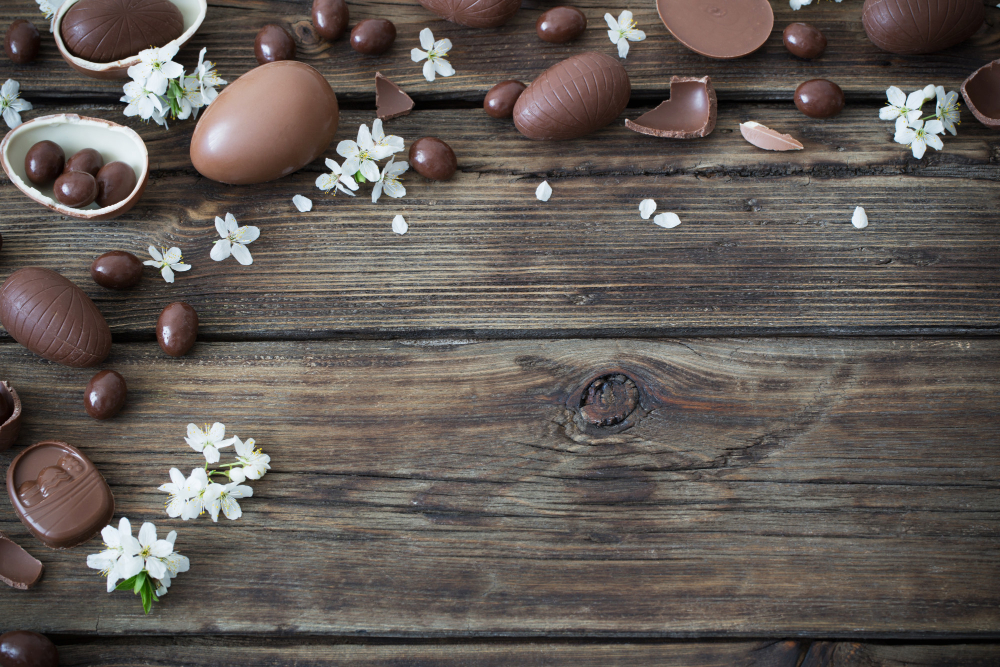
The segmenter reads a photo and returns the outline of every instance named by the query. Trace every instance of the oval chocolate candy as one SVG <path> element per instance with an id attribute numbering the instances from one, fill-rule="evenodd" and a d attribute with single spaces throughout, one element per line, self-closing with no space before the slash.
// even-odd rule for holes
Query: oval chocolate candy
<path id="1" fill-rule="evenodd" d="M 312 6 L 312 21 L 316 33 L 325 40 L 332 41 L 338 39 L 345 29 L 349 22 L 349 11 L 345 0 L 314 0 Z"/>
<path id="2" fill-rule="evenodd" d="M 804 114 L 813 118 L 828 118 L 838 115 L 843 109 L 845 105 L 845 96 L 841 88 L 833 82 L 823 79 L 814 79 L 802 83 L 797 88 L 794 94 L 794 102 L 797 108 Z"/>
<path id="3" fill-rule="evenodd" d="M 36 27 L 29 21 L 22 19 L 17 19 L 11 23 L 5 35 L 4 46 L 7 57 L 16 64 L 26 64 L 33 61 L 37 57 L 40 47 L 40 35 Z"/>
<path id="4" fill-rule="evenodd" d="M 417 172 L 426 178 L 440 181 L 449 180 L 454 174 L 457 169 L 457 159 L 454 152 L 448 144 L 435 137 L 423 137 L 412 144 L 408 154 L 409 162 Z"/>
<path id="5" fill-rule="evenodd" d="M 255 56 L 259 64 L 294 59 L 296 55 L 296 44 L 292 37 L 282 26 L 275 24 L 267 24 L 261 28 L 256 37 L 254 46 Z"/>
<path id="6" fill-rule="evenodd" d="M 0 667 L 59 667 L 58 651 L 55 645 L 45 636 L 32 631 L 16 630 L 0 634 Z"/>
<path id="7" fill-rule="evenodd" d="M 800 22 L 788 24 L 783 32 L 783 42 L 787 50 L 797 57 L 810 60 L 820 57 L 826 49 L 827 41 L 825 36 L 820 30 L 809 24 Z"/>
<path id="8" fill-rule="evenodd" d="M 98 420 L 106 420 L 116 415 L 123 407 L 127 398 L 127 386 L 123 377 L 114 370 L 103 370 L 93 376 L 86 387 L 84 397 L 84 406 L 88 415 Z"/>
<path id="9" fill-rule="evenodd" d="M 494 118 L 509 118 L 513 116 L 513 111 L 517 100 L 527 87 L 524 83 L 516 80 L 506 80 L 495 85 L 488 91 L 484 99 L 484 109 L 488 115 Z"/>
<path id="10" fill-rule="evenodd" d="M 464 26 L 476 28 L 490 28 L 500 26 L 512 18 L 517 12 L 521 4 L 521 0 L 419 0 L 420 4 L 437 15 L 445 19 Z"/>
<path id="11" fill-rule="evenodd" d="M 392 22 L 384 19 L 365 19 L 357 24 L 350 33 L 350 45 L 355 51 L 367 55 L 380 55 L 389 50 L 393 44 L 397 33 L 395 26 Z"/>
<path id="12" fill-rule="evenodd" d="M 175 357 L 182 356 L 188 352 L 196 341 L 199 323 L 198 315 L 194 308 L 185 302 L 174 302 L 165 307 L 157 321 L 156 334 L 161 349 L 168 354 Z"/>
<path id="13" fill-rule="evenodd" d="M 985 21 L 985 10 L 981 0 L 865 0 L 862 12 L 862 23 L 868 37 L 876 46 L 885 51 L 902 55 L 928 54 L 943 50 L 960 43 L 974 34 Z"/>
<path id="14" fill-rule="evenodd" d="M 139 259 L 131 253 L 124 251 L 116 250 L 107 252 L 94 259 L 90 270 L 92 279 L 100 286 L 110 289 L 121 290 L 133 288 L 142 279 L 143 265 Z"/>
<path id="15" fill-rule="evenodd" d="M 571 41 L 582 35 L 586 28 L 587 22 L 586 16 L 577 7 L 565 6 L 559 6 L 548 10 L 539 17 L 536 23 L 536 32 L 539 38 L 549 43 L 563 43 Z"/>

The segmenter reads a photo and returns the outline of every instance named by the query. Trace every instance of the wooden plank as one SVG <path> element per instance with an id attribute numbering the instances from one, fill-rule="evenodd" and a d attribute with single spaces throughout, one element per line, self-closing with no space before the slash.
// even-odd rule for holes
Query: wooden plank
<path id="1" fill-rule="evenodd" d="M 779 339 L 715 340 L 407 341 L 198 344 L 186 359 L 166 358 L 154 344 L 115 345 L 109 364 L 129 379 L 130 403 L 118 418 L 103 424 L 84 418 L 80 394 L 91 372 L 44 363 L 15 345 L 0 345 L 0 365 L 23 399 L 27 419 L 22 444 L 58 436 L 85 449 L 116 492 L 117 514 L 179 530 L 177 547 L 194 562 L 151 616 L 143 617 L 130 594 L 105 595 L 103 580 L 83 562 L 98 543 L 65 552 L 43 549 L 14 518 L 5 496 L 0 502 L 0 528 L 45 562 L 46 575 L 30 593 L 0 589 L 0 607 L 28 628 L 67 634 L 199 633 L 429 636 L 769 636 L 996 637 L 1000 629 L 1000 475 L 999 340 Z M 230 433 L 257 439 L 274 464 L 236 523 L 169 521 L 162 512 L 165 495 L 156 491 L 171 466 L 194 467 L 200 457 L 181 440 L 186 423 L 227 422 Z M 593 377 L 622 372 L 635 382 L 639 406 L 619 427 L 589 427 L 579 409 Z M 4 465 L 20 449 L 0 455 Z"/>
<path id="2" fill-rule="evenodd" d="M 936 55 L 903 57 L 881 52 L 867 39 L 860 21 L 861 3 L 819 4 L 792 12 L 786 0 L 771 2 L 776 16 L 772 36 L 760 51 L 737 62 L 705 58 L 687 49 L 671 36 L 658 17 L 654 2 L 616 6 L 589 0 L 574 3 L 589 17 L 585 37 L 567 45 L 544 44 L 535 34 L 535 21 L 549 4 L 528 0 L 511 23 L 495 30 L 475 30 L 444 22 L 412 0 L 363 0 L 350 2 L 351 24 L 366 18 L 390 18 L 397 27 L 397 43 L 382 57 L 363 56 L 351 50 L 345 37 L 330 45 L 316 38 L 309 20 L 309 2 L 288 3 L 275 0 L 238 0 L 210 3 L 207 19 L 198 33 L 178 55 L 178 61 L 190 69 L 196 64 L 198 51 L 206 46 L 222 77 L 231 81 L 255 66 L 253 39 L 261 26 L 274 21 L 287 27 L 296 37 L 299 59 L 320 69 L 343 101 L 373 101 L 375 71 L 382 71 L 421 103 L 443 100 L 481 101 L 486 91 L 497 82 L 511 77 L 528 82 L 549 66 L 573 54 L 588 50 L 617 53 L 607 36 L 603 15 L 629 7 L 648 39 L 633 45 L 625 63 L 637 99 L 664 96 L 671 75 L 712 76 L 722 99 L 790 99 L 798 83 L 813 78 L 828 78 L 839 83 L 850 97 L 882 100 L 889 85 L 917 88 L 930 83 L 956 88 L 973 70 L 1000 56 L 999 11 L 988 2 L 986 25 L 968 42 Z M 100 81 L 77 74 L 65 65 L 47 34 L 40 59 L 34 65 L 16 67 L 4 59 L 0 64 L 0 76 L 19 79 L 27 96 L 97 96 L 108 100 L 120 97 L 120 83 Z M 437 38 L 450 38 L 455 45 L 449 55 L 457 74 L 428 83 L 423 79 L 419 65 L 411 62 L 409 50 L 419 46 L 418 32 L 430 26 Z M 830 44 L 824 57 L 811 63 L 788 55 L 781 42 L 781 31 L 792 21 L 808 21 L 826 33 Z M 6 1 L 0 17 L 4 25 L 15 18 L 28 18 L 41 27 L 45 24 L 32 0 Z"/>

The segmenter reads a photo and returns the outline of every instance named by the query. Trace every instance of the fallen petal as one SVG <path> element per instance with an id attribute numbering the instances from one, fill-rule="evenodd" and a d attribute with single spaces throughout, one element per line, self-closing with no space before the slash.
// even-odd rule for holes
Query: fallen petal
<path id="1" fill-rule="evenodd" d="M 550 199 L 552 193 L 552 189 L 546 180 L 541 183 L 536 189 L 535 194 L 537 199 L 541 201 L 546 202 Z"/>
<path id="2" fill-rule="evenodd" d="M 865 210 L 863 207 L 857 206 L 852 217 L 852 223 L 855 228 L 862 229 L 868 226 L 868 218 Z"/>
<path id="3" fill-rule="evenodd" d="M 408 225 L 403 216 L 401 215 L 397 215 L 393 218 L 392 225 L 392 229 L 394 233 L 401 235 L 406 234 L 408 230 Z"/>
<path id="4" fill-rule="evenodd" d="M 306 212 L 311 211 L 313 205 L 312 201 L 308 198 L 301 195 L 295 195 L 292 200 L 297 209 L 301 212 Z"/>
<path id="5" fill-rule="evenodd" d="M 654 217 L 653 222 L 659 226 L 669 229 L 677 226 L 681 224 L 681 221 L 675 213 L 667 212 L 658 215 Z"/>

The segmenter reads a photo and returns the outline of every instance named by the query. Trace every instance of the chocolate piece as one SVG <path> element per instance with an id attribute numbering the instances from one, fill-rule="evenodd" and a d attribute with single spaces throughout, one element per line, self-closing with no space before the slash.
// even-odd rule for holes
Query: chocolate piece
<path id="1" fill-rule="evenodd" d="M 24 590 L 31 588 L 40 580 L 44 569 L 42 563 L 32 556 L 21 547 L 9 539 L 4 533 L 0 532 L 0 581 L 15 589 Z M 0 666 L 5 665 L 4 658 L 0 652 Z"/>
<path id="2" fill-rule="evenodd" d="M 786 48 L 791 54 L 804 59 L 815 59 L 822 55 L 827 45 L 827 39 L 821 31 L 807 23 L 798 22 L 789 24 L 783 31 L 783 42 Z"/>
<path id="3" fill-rule="evenodd" d="M 419 173 L 426 178 L 440 181 L 449 180 L 454 174 L 457 169 L 457 159 L 454 152 L 448 144 L 436 137 L 423 137 L 412 144 L 409 153 L 409 163 Z"/>
<path id="4" fill-rule="evenodd" d="M 794 100 L 796 107 L 805 115 L 815 118 L 827 118 L 835 116 L 841 112 L 845 105 L 845 97 L 841 88 L 836 84 L 824 79 L 813 79 L 800 84 L 795 91 Z"/>
<path id="5" fill-rule="evenodd" d="M 314 0 L 312 7 L 312 20 L 316 33 L 325 40 L 332 41 L 337 40 L 349 24 L 349 11 L 345 0 Z"/>
<path id="6" fill-rule="evenodd" d="M 587 21 L 586 16 L 578 8 L 567 6 L 559 6 L 548 10 L 539 17 L 536 23 L 536 32 L 539 38 L 549 43 L 563 43 L 571 41 L 581 36 L 586 29 Z"/>
<path id="7" fill-rule="evenodd" d="M 184 30 L 183 17 L 179 8 L 169 0 L 80 0 L 69 8 L 63 16 L 60 28 L 63 41 L 70 52 L 75 56 L 91 62 L 106 63 L 137 55 L 140 51 L 153 47 L 161 47 L 181 36 Z"/>
<path id="8" fill-rule="evenodd" d="M 340 117 L 336 97 L 326 80 L 318 71 L 298 61 L 278 61 L 252 69 L 224 89 L 199 119 L 191 140 L 190 156 L 194 167 L 206 178 L 229 184 L 254 184 L 276 179 L 296 171 L 323 154 L 335 135 Z M 266 98 L 269 104 L 261 105 L 259 101 Z"/>
<path id="9" fill-rule="evenodd" d="M 26 267 L 11 274 L 0 288 L 0 322 L 14 339 L 29 350 L 48 360 L 74 367 L 87 367 L 99 364 L 109 355 L 111 346 L 111 333 L 106 321 L 96 306 L 80 288 L 56 272 L 41 267 Z"/>
<path id="10" fill-rule="evenodd" d="M 871 41 L 882 50 L 901 55 L 927 54 L 943 50 L 960 43 L 974 34 L 986 19 L 982 0 L 865 0 L 862 13 L 862 22 L 866 33 Z"/>
<path id="11" fill-rule="evenodd" d="M 22 418 L 22 408 L 20 399 L 13 387 L 5 381 L 0 381 L 0 452 L 10 448 L 16 441 L 19 434 Z"/>
<path id="12" fill-rule="evenodd" d="M 524 83 L 514 80 L 507 80 L 497 84 L 489 90 L 485 97 L 483 106 L 487 114 L 494 118 L 508 118 L 513 116 L 514 108 L 518 99 L 527 87 Z"/>
<path id="13" fill-rule="evenodd" d="M 93 176 L 87 172 L 75 171 L 66 171 L 56 179 L 54 186 L 54 198 L 61 203 L 72 208 L 81 208 L 93 203 L 97 195 L 97 183 Z"/>
<path id="14" fill-rule="evenodd" d="M 86 412 L 92 417 L 99 420 L 105 420 L 117 415 L 126 402 L 127 394 L 127 387 L 124 378 L 114 370 L 103 370 L 94 375 L 88 383 L 85 391 L 84 404 Z"/>
<path id="15" fill-rule="evenodd" d="M 629 78 L 619 60 L 598 52 L 586 52 L 569 58 L 549 68 L 527 87 L 515 104 L 514 119 L 517 129 L 526 137 L 537 140 L 563 140 L 581 137 L 605 126 L 615 120 L 627 105 L 631 90 Z"/>
<path id="16" fill-rule="evenodd" d="M 748 121 L 740 125 L 741 134 L 747 141 L 755 146 L 767 150 L 776 151 L 803 150 L 802 144 L 789 135 L 779 133 L 753 121 Z"/>
<path id="17" fill-rule="evenodd" d="M 672 35 L 694 52 L 713 58 L 726 59 L 742 57 L 755 51 L 763 45 L 770 35 L 774 20 L 769 0 L 657 0 L 657 8 L 660 18 Z"/>
<path id="18" fill-rule="evenodd" d="M 962 83 L 961 93 L 969 108 L 980 123 L 991 128 L 1000 128 L 1000 58 L 977 70 Z"/>
<path id="19" fill-rule="evenodd" d="M 0 635 L 0 667 L 58 667 L 59 662 L 58 651 L 54 644 L 45 636 L 31 631 L 12 631 Z"/>
<path id="20" fill-rule="evenodd" d="M 633 121 L 626 119 L 625 124 L 631 130 L 645 134 L 666 138 L 686 139 L 704 137 L 714 130 L 717 118 L 717 99 L 710 77 L 695 78 L 677 77 L 671 77 L 670 98 L 652 110 Z"/>
<path id="21" fill-rule="evenodd" d="M 28 447 L 14 459 L 7 471 L 7 489 L 15 512 L 33 535 L 52 548 L 71 548 L 89 540 L 108 524 L 114 512 L 114 498 L 106 482 L 92 462 L 79 450 L 63 442 L 45 441 Z"/>
<path id="22" fill-rule="evenodd" d="M 254 50 L 257 61 L 262 65 L 266 63 L 285 60 L 293 60 L 296 55 L 296 46 L 294 40 L 283 27 L 276 24 L 269 24 L 262 27 L 256 36 Z"/>
<path id="23" fill-rule="evenodd" d="M 129 289 L 138 284 L 142 276 L 143 266 L 140 260 L 133 254 L 125 251 L 115 250 L 102 254 L 93 261 L 90 271 L 93 280 L 99 285 L 109 289 L 122 290 Z"/>
<path id="24" fill-rule="evenodd" d="M 34 144 L 27 152 L 25 158 L 25 170 L 28 180 L 37 185 L 46 185 L 53 182 L 63 171 L 65 163 L 65 153 L 59 145 L 49 140 L 44 140 Z"/>
<path id="25" fill-rule="evenodd" d="M 392 82 L 377 71 L 375 79 L 377 116 L 384 121 L 409 114 L 414 106 L 414 102 L 408 95 Z"/>
<path id="26" fill-rule="evenodd" d="M 184 302 L 174 302 L 167 306 L 158 318 L 156 332 L 158 342 L 163 351 L 172 356 L 177 357 L 185 355 L 195 343 L 198 330 L 198 315 L 194 308 Z"/>
<path id="27" fill-rule="evenodd" d="M 515 15 L 520 7 L 522 0 L 419 0 L 421 5 L 443 18 L 463 26 L 478 28 L 488 28 L 497 27 L 505 23 Z"/>
<path id="28" fill-rule="evenodd" d="M 66 161 L 64 171 L 79 171 L 88 173 L 96 178 L 99 172 L 104 165 L 104 161 L 102 155 L 94 149 L 86 148 L 77 152 Z"/>
<path id="29" fill-rule="evenodd" d="M 137 182 L 136 174 L 131 166 L 121 161 L 115 161 L 103 166 L 95 177 L 98 189 L 96 199 L 98 206 L 103 207 L 112 206 L 128 198 L 135 189 Z"/>
<path id="30" fill-rule="evenodd" d="M 396 28 L 392 22 L 384 19 L 367 19 L 358 23 L 350 33 L 350 44 L 355 51 L 367 55 L 380 55 L 390 49 L 396 37 Z"/>
<path id="31" fill-rule="evenodd" d="M 40 47 L 40 35 L 36 27 L 29 21 L 22 19 L 17 19 L 10 24 L 5 36 L 4 47 L 7 56 L 14 64 L 26 64 L 32 62 L 37 57 Z"/>

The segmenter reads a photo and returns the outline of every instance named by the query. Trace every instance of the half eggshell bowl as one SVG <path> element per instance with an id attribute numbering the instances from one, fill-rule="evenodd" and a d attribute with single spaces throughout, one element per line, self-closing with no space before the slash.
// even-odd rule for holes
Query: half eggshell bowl
<path id="1" fill-rule="evenodd" d="M 99 79 L 121 79 L 128 78 L 127 69 L 140 62 L 138 54 L 127 58 L 105 63 L 92 62 L 73 55 L 66 46 L 61 33 L 61 23 L 66 13 L 78 0 L 66 0 L 55 15 L 52 30 L 57 47 L 61 55 L 72 68 L 85 75 Z M 182 15 L 184 29 L 181 36 L 163 46 L 175 45 L 179 48 L 185 45 L 200 27 L 207 13 L 207 0 L 171 0 L 179 9 Z"/>
<path id="2" fill-rule="evenodd" d="M 148 154 L 144 143 L 137 133 L 131 129 L 109 121 L 70 114 L 56 114 L 37 118 L 23 123 L 9 132 L 0 143 L 0 161 L 7 176 L 13 184 L 31 199 L 60 214 L 85 220 L 105 220 L 117 217 L 131 209 L 140 198 L 147 184 L 149 172 Z M 105 163 L 120 161 L 130 165 L 136 174 L 137 185 L 126 199 L 114 205 L 102 208 L 95 203 L 83 208 L 68 207 L 54 199 L 53 184 L 41 187 L 33 185 L 27 178 L 25 170 L 25 156 L 32 145 L 43 140 L 51 140 L 62 148 L 67 157 L 85 148 L 92 148 L 101 153 Z"/>
<path id="3" fill-rule="evenodd" d="M 1000 129 L 1000 58 L 977 70 L 964 81 L 961 87 L 961 93 L 971 111 L 979 122 L 988 127 L 995 129 Z"/>

